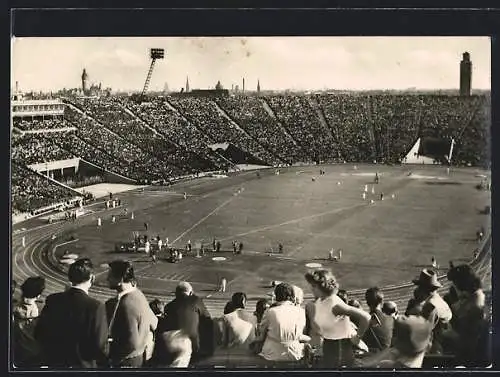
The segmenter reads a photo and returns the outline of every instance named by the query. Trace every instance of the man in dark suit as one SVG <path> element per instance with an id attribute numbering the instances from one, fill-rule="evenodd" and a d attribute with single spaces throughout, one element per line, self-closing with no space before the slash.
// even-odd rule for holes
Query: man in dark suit
<path id="1" fill-rule="evenodd" d="M 163 344 L 168 337 L 161 335 L 176 330 L 180 330 L 190 338 L 192 346 L 192 353 L 191 360 L 195 362 L 201 358 L 212 356 L 214 349 L 214 329 L 211 317 L 201 298 L 195 295 L 191 285 L 186 282 L 180 282 L 176 288 L 175 299 L 166 305 L 164 313 L 164 318 L 160 320 L 158 327 L 157 340 L 155 347 L 155 359 L 175 359 L 176 355 L 170 355 L 168 350 L 171 349 L 170 344 Z"/>
<path id="2" fill-rule="evenodd" d="M 87 258 L 83 258 L 74 262 L 69 268 L 68 277 L 72 285 L 66 292 L 53 294 L 47 297 L 45 306 L 41 312 L 35 332 L 35 337 L 40 343 L 43 354 L 44 364 L 51 368 L 93 368 L 106 365 L 107 361 L 107 352 L 108 330 L 106 313 L 104 304 L 90 297 L 88 291 L 93 283 L 94 278 L 92 262 Z"/>

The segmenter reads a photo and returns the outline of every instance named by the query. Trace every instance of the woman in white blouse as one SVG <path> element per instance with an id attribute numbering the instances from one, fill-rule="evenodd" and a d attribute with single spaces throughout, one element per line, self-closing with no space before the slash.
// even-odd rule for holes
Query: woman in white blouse
<path id="1" fill-rule="evenodd" d="M 352 367 L 354 360 L 353 345 L 358 345 L 368 327 L 370 319 L 370 315 L 362 310 L 348 305 L 337 296 L 339 286 L 333 274 L 329 270 L 321 269 L 306 274 L 305 278 L 312 288 L 313 294 L 317 298 L 314 303 L 314 310 L 313 319 L 315 327 L 323 339 L 322 346 L 323 362 L 323 366 L 327 368 Z M 358 324 L 357 333 L 353 333 L 351 320 Z"/>
<path id="2" fill-rule="evenodd" d="M 295 299 L 294 290 L 292 286 L 286 283 L 281 283 L 275 289 L 276 303 L 266 311 L 259 327 L 259 340 L 264 340 L 262 350 L 259 355 L 269 361 L 294 361 L 302 359 L 304 355 L 304 342 L 307 342 L 310 338 L 303 334 L 306 322 L 305 312 L 303 308 L 295 305 Z"/>

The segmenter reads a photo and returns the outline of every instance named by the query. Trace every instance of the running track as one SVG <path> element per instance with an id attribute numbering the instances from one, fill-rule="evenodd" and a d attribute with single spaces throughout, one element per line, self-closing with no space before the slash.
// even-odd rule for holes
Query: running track
<path id="1" fill-rule="evenodd" d="M 64 241 L 51 240 L 52 235 L 62 233 L 74 225 L 67 222 L 63 222 L 26 230 L 12 235 L 12 278 L 19 283 L 23 281 L 28 277 L 40 275 L 46 277 L 46 289 L 43 296 L 62 291 L 67 287 L 67 277 L 50 263 L 46 255 L 53 247 L 54 243 L 59 244 Z M 490 284 L 491 274 L 491 236 L 487 236 L 483 244 L 479 256 L 471 263 L 486 284 Z M 399 285 L 382 287 L 386 299 L 396 302 L 400 311 L 404 311 L 408 300 L 412 297 L 413 285 L 409 282 Z M 203 300 L 212 315 L 217 316 L 222 315 L 226 300 L 208 297 Z M 93 286 L 90 291 L 91 296 L 103 301 L 115 295 L 114 291 L 103 287 Z M 349 298 L 354 298 L 364 303 L 364 290 L 349 291 Z M 173 299 L 173 295 L 154 294 L 156 295 L 146 295 L 148 299 L 157 298 L 167 302 Z M 440 289 L 443 295 L 450 285 L 445 276 L 441 276 L 440 280 L 444 287 Z M 250 301 L 248 306 L 252 311 L 255 306 L 255 299 Z M 22 246 L 22 236 L 26 237 L 25 247 Z M 485 289 L 489 294 L 490 288 Z M 311 297 L 307 293 L 306 298 Z"/>

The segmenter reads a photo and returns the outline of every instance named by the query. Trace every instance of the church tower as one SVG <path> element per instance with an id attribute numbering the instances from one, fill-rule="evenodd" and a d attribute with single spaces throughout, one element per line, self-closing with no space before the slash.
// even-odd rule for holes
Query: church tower
<path id="1" fill-rule="evenodd" d="M 260 86 L 260 80 L 258 80 L 257 89 L 257 93 L 260 94 L 260 89 L 261 91 Z"/>
<path id="2" fill-rule="evenodd" d="M 85 68 L 84 67 L 81 78 L 82 82 L 82 90 L 84 95 L 87 94 L 88 88 L 88 75 Z"/>
<path id="3" fill-rule="evenodd" d="M 187 94 L 190 90 L 189 85 L 189 80 L 187 76 L 186 82 L 185 91 Z"/>

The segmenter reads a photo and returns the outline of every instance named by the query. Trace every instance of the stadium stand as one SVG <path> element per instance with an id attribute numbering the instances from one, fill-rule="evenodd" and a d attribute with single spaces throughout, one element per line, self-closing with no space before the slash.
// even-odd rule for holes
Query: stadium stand
<path id="1" fill-rule="evenodd" d="M 127 99 L 107 98 L 73 100 L 88 116 L 81 114 L 70 106 L 66 107 L 64 117 L 40 118 L 13 118 L 13 131 L 12 156 L 21 166 L 77 156 L 108 170 L 138 181 L 153 181 L 205 170 L 229 168 L 230 162 L 206 147 L 210 144 L 227 141 L 273 164 L 285 163 L 312 162 L 316 160 L 366 162 L 399 162 L 418 137 L 432 137 L 438 139 L 455 138 L 453 164 L 465 166 L 487 166 L 489 159 L 489 130 L 483 126 L 488 123 L 491 105 L 488 98 L 480 96 L 463 97 L 438 95 L 322 95 L 309 96 L 283 96 L 219 98 L 215 100 L 195 98 L 155 98 L 149 103 L 138 105 Z M 315 101 L 330 130 L 325 128 L 313 106 Z M 76 127 L 77 131 L 52 134 L 48 130 L 65 129 Z M 125 111 L 125 106 L 150 127 L 143 124 Z M 22 131 L 38 131 L 23 135 Z M 218 109 L 225 111 L 227 118 Z"/>
<path id="2" fill-rule="evenodd" d="M 484 96 L 461 97 L 448 95 L 332 94 L 298 95 L 291 94 L 255 97 L 241 96 L 223 98 L 163 97 L 154 98 L 140 105 L 125 97 L 79 98 L 66 99 L 65 115 L 45 118 L 35 117 L 13 118 L 12 158 L 21 166 L 75 157 L 83 159 L 101 168 L 139 182 L 168 181 L 173 178 L 207 171 L 226 170 L 239 161 L 230 161 L 208 146 L 228 143 L 266 164 L 272 165 L 323 162 L 376 162 L 400 163 L 418 138 L 430 137 L 437 140 L 455 139 L 451 164 L 462 166 L 489 166 L 489 129 L 484 125 L 489 124 L 490 100 Z"/>

